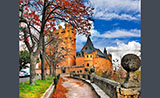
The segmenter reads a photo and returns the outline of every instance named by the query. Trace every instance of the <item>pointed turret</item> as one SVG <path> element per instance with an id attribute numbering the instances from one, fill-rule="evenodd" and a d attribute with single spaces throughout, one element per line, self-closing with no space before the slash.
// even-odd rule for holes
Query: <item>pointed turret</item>
<path id="1" fill-rule="evenodd" d="M 105 47 L 104 50 L 104 54 L 107 58 L 107 51 Z"/>
<path id="2" fill-rule="evenodd" d="M 87 41 L 83 48 L 82 47 L 81 51 L 85 51 L 85 53 L 92 53 L 95 49 L 91 40 L 90 37 L 87 37 Z"/>

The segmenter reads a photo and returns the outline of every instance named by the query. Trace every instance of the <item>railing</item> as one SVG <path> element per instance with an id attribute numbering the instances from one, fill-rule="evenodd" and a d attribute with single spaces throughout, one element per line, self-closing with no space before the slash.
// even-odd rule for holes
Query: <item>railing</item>
<path id="1" fill-rule="evenodd" d="M 79 66 L 75 65 L 76 66 L 66 66 L 60 67 L 56 67 L 56 69 L 67 68 L 83 68 L 85 66 L 83 65 Z"/>

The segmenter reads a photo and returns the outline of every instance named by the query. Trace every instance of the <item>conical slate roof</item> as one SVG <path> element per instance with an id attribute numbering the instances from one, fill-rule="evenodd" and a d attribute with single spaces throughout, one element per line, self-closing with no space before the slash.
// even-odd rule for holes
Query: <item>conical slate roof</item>
<path id="1" fill-rule="evenodd" d="M 107 51 L 105 47 L 104 50 L 104 54 L 107 58 L 108 53 L 107 55 Z"/>
<path id="2" fill-rule="evenodd" d="M 98 56 L 102 58 L 106 58 L 104 54 L 102 53 L 100 49 L 96 49 Z"/>
<path id="3" fill-rule="evenodd" d="M 86 45 L 85 43 L 84 47 L 80 50 L 83 51 L 85 51 L 85 53 L 93 53 L 91 52 L 95 51 L 95 49 L 91 40 L 89 36 L 87 39 Z"/>
<path id="4" fill-rule="evenodd" d="M 83 55 L 86 54 L 92 54 L 93 51 L 97 51 L 97 54 L 99 57 L 107 59 L 107 51 L 108 50 L 104 49 L 104 53 L 102 53 L 100 49 L 94 48 L 94 46 L 90 38 L 91 37 L 87 37 L 87 41 L 84 46 L 81 50 L 80 52 L 76 52 L 76 56 L 79 57 L 85 56 Z M 83 52 L 84 52 L 84 53 L 83 54 Z"/>

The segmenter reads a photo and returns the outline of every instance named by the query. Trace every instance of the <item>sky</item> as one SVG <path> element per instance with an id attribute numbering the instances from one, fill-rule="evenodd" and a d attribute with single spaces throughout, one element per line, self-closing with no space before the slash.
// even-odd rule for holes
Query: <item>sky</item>
<path id="1" fill-rule="evenodd" d="M 91 34 L 91 39 L 94 45 L 94 47 L 101 49 L 103 53 L 104 46 L 105 48 L 106 46 L 107 51 L 111 53 L 114 60 L 116 58 L 120 59 L 124 54 L 131 53 L 133 53 L 139 55 L 140 55 L 139 51 L 141 48 L 141 1 L 139 0 L 90 0 L 91 6 L 95 8 L 94 11 L 93 20 L 94 18 L 92 29 L 90 30 Z M 83 36 L 77 35 L 76 46 L 77 52 L 78 50 L 79 52 L 86 42 L 87 39 Z"/>

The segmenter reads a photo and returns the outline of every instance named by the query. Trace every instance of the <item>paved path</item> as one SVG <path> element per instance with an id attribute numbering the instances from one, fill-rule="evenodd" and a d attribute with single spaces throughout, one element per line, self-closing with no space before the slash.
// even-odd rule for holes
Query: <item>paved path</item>
<path id="1" fill-rule="evenodd" d="M 19 78 L 19 83 L 26 82 L 24 81 L 29 81 L 30 77 L 22 77 L 24 78 Z M 36 76 L 36 80 L 40 79 L 40 76 Z"/>
<path id="2" fill-rule="evenodd" d="M 76 79 L 69 78 L 65 76 L 62 76 L 63 80 L 64 78 L 65 80 L 62 85 L 66 88 L 67 88 L 68 92 L 67 95 L 66 93 L 67 98 L 98 98 L 98 96 L 96 94 L 88 84 Z"/>

